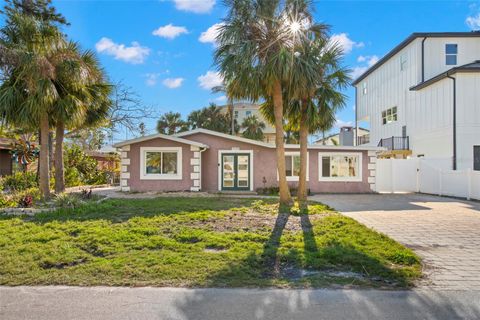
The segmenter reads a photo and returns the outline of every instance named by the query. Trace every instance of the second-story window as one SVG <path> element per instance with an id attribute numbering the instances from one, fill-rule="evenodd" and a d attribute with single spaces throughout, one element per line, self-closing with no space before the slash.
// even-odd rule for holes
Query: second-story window
<path id="1" fill-rule="evenodd" d="M 251 111 L 246 111 L 246 115 L 247 117 L 251 115 Z"/>
<path id="2" fill-rule="evenodd" d="M 457 59 L 458 49 L 458 45 L 456 44 L 446 44 L 445 48 L 446 58 L 446 65 L 457 65 Z"/>
<path id="3" fill-rule="evenodd" d="M 397 121 L 397 107 L 392 107 L 382 112 L 382 123 L 383 125 Z"/>
<path id="4" fill-rule="evenodd" d="M 404 71 L 407 67 L 407 57 L 404 53 L 402 56 L 401 54 L 400 61 L 400 65 L 401 71 Z"/>
<path id="5" fill-rule="evenodd" d="M 238 111 L 234 111 L 234 118 L 237 119 L 238 117 Z"/>

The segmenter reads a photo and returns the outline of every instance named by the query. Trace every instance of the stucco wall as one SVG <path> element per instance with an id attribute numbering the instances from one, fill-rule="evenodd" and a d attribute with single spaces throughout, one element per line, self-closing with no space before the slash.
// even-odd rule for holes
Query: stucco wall
<path id="1" fill-rule="evenodd" d="M 346 151 L 329 150 L 319 149 L 311 149 L 309 152 L 309 180 L 308 184 L 312 193 L 328 192 L 329 193 L 359 193 L 372 192 L 371 187 L 375 182 L 374 174 L 375 176 L 374 164 L 370 162 L 370 158 L 367 151 L 359 151 L 354 149 Z M 218 181 L 219 175 L 218 150 L 232 150 L 232 148 L 240 150 L 253 150 L 253 190 L 264 187 L 263 178 L 265 177 L 266 182 L 265 187 L 278 186 L 276 164 L 276 158 L 275 149 L 263 147 L 214 136 L 202 133 L 196 133 L 182 138 L 203 143 L 209 146 L 209 149 L 202 153 L 202 190 L 213 192 L 218 191 Z M 363 177 L 362 182 L 329 182 L 319 181 L 318 152 L 362 152 L 362 171 Z M 298 182 L 289 182 L 290 186 L 296 187 Z M 297 149 L 288 149 L 285 151 L 300 151 Z"/>
<path id="2" fill-rule="evenodd" d="M 191 175 L 193 168 L 191 164 L 191 160 L 194 154 L 190 145 L 163 139 L 158 138 L 129 145 L 129 148 L 122 148 L 122 171 L 125 169 L 127 174 L 122 173 L 122 180 L 127 181 L 122 187 L 126 187 L 130 191 L 181 191 L 190 190 L 193 185 Z M 140 172 L 141 168 L 140 163 L 141 159 L 140 148 L 143 147 L 182 147 L 182 180 L 144 180 L 140 179 Z M 127 151 L 123 151 L 125 149 L 130 149 Z M 124 161 L 124 159 L 128 159 L 128 161 Z M 128 177 L 128 179 L 123 178 Z"/>

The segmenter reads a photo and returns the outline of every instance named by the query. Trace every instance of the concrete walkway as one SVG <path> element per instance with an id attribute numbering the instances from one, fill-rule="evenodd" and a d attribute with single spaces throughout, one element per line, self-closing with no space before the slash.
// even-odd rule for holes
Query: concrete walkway
<path id="1" fill-rule="evenodd" d="M 98 287 L 89 288 L 73 287 L 0 287 L 0 319 L 16 320 L 21 319 L 59 319 L 66 320 L 123 319 L 216 320 L 239 319 L 273 319 L 277 320 L 330 319 L 393 319 L 397 320 L 408 319 L 480 319 L 480 292 L 419 290 L 413 291 L 343 290 L 270 290 L 248 289 L 186 289 L 164 288 L 120 288 Z"/>
<path id="2" fill-rule="evenodd" d="M 480 203 L 441 197 L 417 194 L 402 195 L 398 194 L 373 194 L 371 195 L 315 195 L 310 199 L 322 202 L 368 226 L 391 237 L 416 251 L 424 260 L 426 278 L 418 284 L 440 289 L 480 290 Z"/>

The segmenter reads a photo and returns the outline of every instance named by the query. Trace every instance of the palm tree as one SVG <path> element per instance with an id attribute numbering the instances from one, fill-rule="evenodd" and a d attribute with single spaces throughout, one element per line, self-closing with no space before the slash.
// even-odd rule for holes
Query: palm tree
<path id="1" fill-rule="evenodd" d="M 241 126 L 241 128 L 245 130 L 242 132 L 242 136 L 250 139 L 262 141 L 264 137 L 263 131 L 266 127 L 265 123 L 261 121 L 254 115 L 249 115 L 251 116 L 246 117 L 243 122 Z"/>
<path id="2" fill-rule="evenodd" d="M 231 134 L 232 130 L 232 124 L 233 122 L 234 132 L 238 132 L 239 128 L 235 120 L 232 121 L 232 115 L 229 107 L 225 113 L 223 109 L 212 102 L 208 107 L 203 108 L 200 110 L 196 110 L 191 112 L 188 117 L 188 123 L 192 129 L 202 128 L 214 131 Z"/>
<path id="3" fill-rule="evenodd" d="M 50 194 L 49 185 L 49 117 L 54 103 L 59 96 L 53 81 L 56 76 L 54 67 L 57 49 L 65 44 L 63 36 L 55 25 L 46 20 L 40 20 L 34 16 L 25 14 L 13 7 L 6 11 L 7 17 L 7 22 L 0 32 L 0 59 L 4 80 L 0 88 L 0 112 L 7 123 L 23 128 L 39 128 L 40 134 L 39 186 L 43 198 L 48 198 Z"/>
<path id="4" fill-rule="evenodd" d="M 160 118 L 157 123 L 157 130 L 159 133 L 171 135 L 183 131 L 185 131 L 187 127 L 187 123 L 181 119 L 181 114 L 179 113 L 170 112 L 163 114 Z"/>
<path id="5" fill-rule="evenodd" d="M 227 17 L 224 21 L 217 38 L 218 46 L 215 53 L 214 60 L 224 80 L 225 90 L 229 99 L 245 99 L 257 102 L 262 97 L 266 100 L 271 100 L 275 119 L 277 166 L 279 178 L 279 187 L 280 203 L 284 205 L 291 205 L 291 197 L 286 178 L 283 127 L 283 109 L 284 103 L 282 94 L 285 86 L 292 87 L 298 85 L 291 79 L 292 63 L 295 58 L 293 51 L 296 39 L 296 33 L 301 25 L 311 20 L 311 12 L 309 3 L 305 0 L 292 0 L 288 1 L 272 0 L 226 0 L 226 4 L 229 9 Z"/>
<path id="6" fill-rule="evenodd" d="M 306 177 L 308 138 L 308 134 L 331 128 L 335 122 L 335 113 L 345 105 L 346 96 L 340 92 L 348 86 L 350 79 L 348 75 L 350 71 L 341 66 L 343 53 L 338 44 L 331 43 L 325 33 L 305 29 L 302 44 L 297 48 L 298 58 L 293 65 L 303 72 L 294 74 L 299 76 L 296 80 L 303 85 L 297 87 L 297 91 L 290 91 L 295 98 L 289 105 L 288 115 L 291 121 L 298 124 L 300 149 L 300 167 L 298 191 L 298 200 L 301 207 L 305 208 L 307 204 L 307 184 Z M 327 26 L 322 26 L 314 30 L 326 30 Z"/>
<path id="7" fill-rule="evenodd" d="M 54 81 L 55 86 L 58 93 L 58 97 L 54 105 L 51 116 L 56 128 L 55 158 L 55 192 L 60 193 L 65 191 L 63 147 L 65 128 L 74 129 L 91 127 L 105 120 L 107 112 L 111 105 L 109 97 L 111 91 L 111 87 L 106 81 L 105 76 L 95 55 L 92 51 L 84 51 L 83 53 L 77 43 L 70 42 L 56 54 L 62 57 L 55 66 L 57 75 Z"/>

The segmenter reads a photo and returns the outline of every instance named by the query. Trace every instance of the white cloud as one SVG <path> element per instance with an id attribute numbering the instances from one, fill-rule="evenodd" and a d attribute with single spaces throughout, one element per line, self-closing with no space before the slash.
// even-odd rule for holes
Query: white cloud
<path id="1" fill-rule="evenodd" d="M 204 32 L 202 32 L 199 38 L 199 41 L 203 43 L 210 43 L 215 44 L 217 35 L 218 35 L 219 29 L 223 24 L 221 23 L 216 23 L 210 27 Z"/>
<path id="2" fill-rule="evenodd" d="M 369 68 L 375 64 L 379 61 L 379 57 L 375 55 L 369 56 L 362 56 L 362 55 L 357 58 L 358 63 L 359 62 L 366 62 Z"/>
<path id="3" fill-rule="evenodd" d="M 138 64 L 143 63 L 146 58 L 150 53 L 150 49 L 146 47 L 141 46 L 138 42 L 132 42 L 130 47 L 123 44 L 119 44 L 114 42 L 109 38 L 103 37 L 95 45 L 97 52 L 102 53 L 113 56 L 115 59 L 124 61 L 130 63 L 134 64 Z"/>
<path id="4" fill-rule="evenodd" d="M 467 17 L 465 21 L 465 22 L 470 29 L 473 30 L 480 30 L 480 13 L 478 13 L 475 17 L 475 15 Z"/>
<path id="5" fill-rule="evenodd" d="M 353 68 L 351 73 L 350 75 L 352 79 L 356 79 L 360 76 L 369 69 L 368 68 L 367 66 L 358 66 L 354 68 Z"/>
<path id="6" fill-rule="evenodd" d="M 350 39 L 346 33 L 342 33 L 338 34 L 335 34 L 331 36 L 330 41 L 331 43 L 335 43 L 342 47 L 344 54 L 348 54 L 349 53 L 355 48 L 361 48 L 365 46 L 366 45 L 362 42 L 356 42 Z"/>
<path id="7" fill-rule="evenodd" d="M 335 123 L 335 127 L 339 129 L 342 127 L 352 127 L 353 125 L 353 121 L 344 121 L 340 119 L 337 118 Z"/>
<path id="8" fill-rule="evenodd" d="M 210 90 L 215 87 L 217 86 L 221 86 L 223 82 L 223 80 L 221 76 L 218 72 L 211 71 L 207 71 L 207 73 L 198 77 L 197 79 L 199 83 L 200 87 L 206 90 Z"/>
<path id="9" fill-rule="evenodd" d="M 164 26 L 160 27 L 152 32 L 153 35 L 169 39 L 173 39 L 181 35 L 182 34 L 186 34 L 189 32 L 188 31 L 185 27 L 181 26 L 174 26 L 173 24 L 169 24 Z"/>
<path id="10" fill-rule="evenodd" d="M 157 82 L 158 78 L 160 74 L 158 73 L 149 73 L 144 76 L 146 77 L 145 84 L 148 86 L 155 86 Z"/>
<path id="11" fill-rule="evenodd" d="M 182 84 L 184 80 L 184 78 L 167 78 L 162 81 L 162 84 L 168 88 L 171 89 L 179 88 Z"/>
<path id="12" fill-rule="evenodd" d="M 174 0 L 175 6 L 178 10 L 187 11 L 195 13 L 209 13 L 215 4 L 215 0 Z"/>

